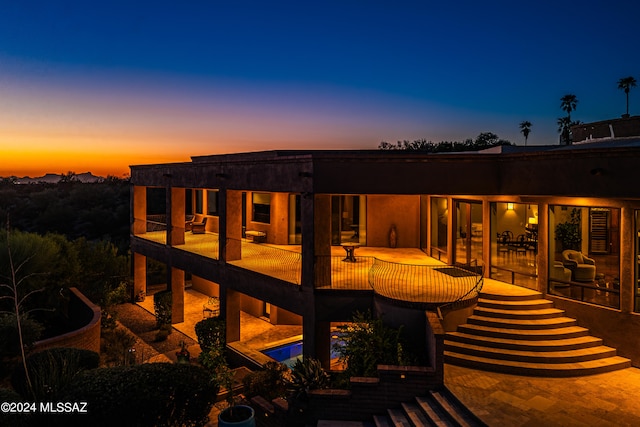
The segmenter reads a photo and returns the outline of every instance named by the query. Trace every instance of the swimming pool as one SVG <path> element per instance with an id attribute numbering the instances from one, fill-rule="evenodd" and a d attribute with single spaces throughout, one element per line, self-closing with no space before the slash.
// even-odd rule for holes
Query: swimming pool
<path id="1" fill-rule="evenodd" d="M 260 351 L 264 354 L 279 362 L 283 363 L 289 367 L 291 367 L 295 364 L 296 360 L 302 358 L 303 345 L 302 341 L 296 341 Z M 342 345 L 342 341 L 340 335 L 332 332 L 331 337 L 331 359 L 339 358 L 339 354 L 334 349 L 334 344 Z"/>

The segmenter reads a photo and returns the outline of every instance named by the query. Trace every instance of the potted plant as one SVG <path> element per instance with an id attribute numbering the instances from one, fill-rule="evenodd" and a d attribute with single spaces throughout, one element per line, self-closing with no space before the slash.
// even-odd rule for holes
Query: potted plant
<path id="1" fill-rule="evenodd" d="M 570 219 L 565 222 L 557 224 L 555 230 L 555 236 L 556 240 L 560 241 L 562 245 L 561 250 L 571 249 L 576 250 L 580 250 L 580 244 L 582 240 L 580 226 L 580 211 L 574 207 L 570 214 Z"/>
<path id="2" fill-rule="evenodd" d="M 199 361 L 210 373 L 217 384 L 226 391 L 226 400 L 228 404 L 227 408 L 220 412 L 218 416 L 218 426 L 223 427 L 229 426 L 240 427 L 255 427 L 255 411 L 249 406 L 235 404 L 235 400 L 233 386 L 234 375 L 233 371 L 229 368 L 224 355 L 224 348 L 220 346 L 216 345 L 204 352 L 200 354 Z"/>
<path id="3" fill-rule="evenodd" d="M 221 427 L 255 427 L 255 412 L 253 408 L 247 405 L 236 404 L 233 387 L 234 373 L 225 363 L 217 367 L 215 375 L 218 381 L 227 391 L 226 400 L 229 406 L 218 414 L 218 426 Z"/>
<path id="4" fill-rule="evenodd" d="M 187 348 L 185 343 L 183 339 L 180 342 L 181 349 L 177 352 L 176 353 L 177 359 L 177 363 L 190 363 L 190 353 Z"/>

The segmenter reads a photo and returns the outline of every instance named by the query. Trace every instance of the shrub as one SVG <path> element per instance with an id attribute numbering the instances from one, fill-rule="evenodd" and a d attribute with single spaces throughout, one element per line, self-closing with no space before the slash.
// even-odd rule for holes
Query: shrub
<path id="1" fill-rule="evenodd" d="M 158 292 L 153 295 L 154 303 L 154 307 L 156 318 L 156 324 L 158 328 L 166 324 L 171 324 L 172 312 L 172 292 L 168 290 Z"/>
<path id="2" fill-rule="evenodd" d="M 226 346 L 226 324 L 224 319 L 220 317 L 214 317 L 200 320 L 195 326 L 195 332 L 198 338 L 198 342 L 203 352 L 206 352 L 212 348 L 216 347 L 225 348 Z"/>
<path id="3" fill-rule="evenodd" d="M 12 357 L 20 354 L 20 346 L 16 318 L 15 314 L 9 313 L 4 313 L 0 315 L 0 341 L 3 345 L 0 345 L 0 357 Z M 21 315 L 21 328 L 25 345 L 30 346 L 40 338 L 44 329 L 41 324 L 27 315 Z"/>
<path id="4" fill-rule="evenodd" d="M 272 361 L 265 364 L 262 370 L 255 371 L 247 375 L 243 378 L 244 390 L 244 394 L 248 397 L 259 395 L 263 397 L 269 401 L 275 398 L 286 396 L 287 386 L 288 380 L 290 376 L 290 372 L 287 366 L 278 362 Z"/>
<path id="5" fill-rule="evenodd" d="M 31 414 L 21 413 L 13 413 L 2 411 L 0 411 L 0 426 L 25 427 L 32 425 L 32 418 Z M 19 394 L 12 390 L 4 388 L 0 388 L 0 402 L 14 403 L 21 402 L 27 402 L 28 400 L 21 397 Z"/>
<path id="6" fill-rule="evenodd" d="M 155 339 L 156 342 L 159 342 L 167 340 L 168 336 L 172 333 L 173 329 L 171 324 L 162 324 L 156 334 Z"/>
<path id="7" fill-rule="evenodd" d="M 394 365 L 401 364 L 398 355 L 400 339 L 401 330 L 395 330 L 384 325 L 381 319 L 372 319 L 370 313 L 360 313 L 356 312 L 352 323 L 339 327 L 344 345 L 333 346 L 340 356 L 340 362 L 346 362 L 347 367 L 344 373 L 346 377 L 359 376 L 377 376 L 377 364 L 387 364 Z"/>
<path id="8" fill-rule="evenodd" d="M 63 401 L 86 401 L 89 411 L 81 417 L 83 425 L 100 426 L 203 426 L 207 423 L 219 386 L 211 380 L 210 376 L 203 368 L 196 365 L 165 363 L 152 363 L 126 367 L 103 368 L 83 372 L 74 379 L 70 392 L 63 397 Z M 61 423 L 68 422 L 68 418 L 59 417 Z"/>
<path id="9" fill-rule="evenodd" d="M 124 329 L 116 329 L 114 330 L 110 330 L 102 331 L 101 349 L 105 357 L 106 362 L 115 366 L 126 365 L 130 364 L 129 355 L 129 350 L 134 346 L 137 341 L 136 337 Z"/>
<path id="10" fill-rule="evenodd" d="M 52 348 L 30 355 L 26 360 L 33 393 L 29 390 L 23 365 L 18 365 L 11 375 L 11 382 L 14 390 L 26 399 L 34 399 L 38 401 L 54 401 L 69 385 L 77 373 L 83 370 L 98 368 L 101 357 L 93 351 L 73 348 Z"/>
<path id="11" fill-rule="evenodd" d="M 330 383 L 330 377 L 322 367 L 320 362 L 316 359 L 306 357 L 302 359 L 297 359 L 292 369 L 290 381 L 288 383 L 288 388 L 294 400 L 306 399 L 309 391 L 312 390 L 328 388 Z"/>

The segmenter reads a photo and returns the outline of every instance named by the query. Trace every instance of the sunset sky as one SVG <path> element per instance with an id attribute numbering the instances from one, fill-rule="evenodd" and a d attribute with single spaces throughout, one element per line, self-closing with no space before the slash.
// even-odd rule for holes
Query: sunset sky
<path id="1" fill-rule="evenodd" d="M 525 143 L 517 125 L 525 119 L 533 123 L 529 145 L 558 143 L 556 119 L 562 115 L 559 98 L 571 92 L 580 100 L 572 118 L 587 122 L 619 117 L 625 112 L 625 93 L 617 88 L 617 80 L 630 75 L 640 82 L 640 3 L 628 0 L 594 1 L 485 2 L 381 1 L 160 1 L 53 1 L 0 1 L 0 176 L 90 171 L 98 175 L 127 176 L 129 165 L 190 160 L 195 155 L 275 149 L 376 148 L 381 141 L 427 139 L 432 141 L 461 140 L 489 131 L 520 145 Z M 630 114 L 640 114 L 639 86 L 630 93 Z"/>

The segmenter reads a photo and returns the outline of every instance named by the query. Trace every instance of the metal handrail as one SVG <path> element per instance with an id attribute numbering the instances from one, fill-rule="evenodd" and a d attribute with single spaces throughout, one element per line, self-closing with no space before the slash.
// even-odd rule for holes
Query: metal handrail
<path id="1" fill-rule="evenodd" d="M 227 253 L 233 249 L 233 245 L 240 245 L 240 249 L 241 259 L 228 261 L 227 263 L 299 285 L 301 282 L 301 274 L 302 256 L 300 252 L 287 250 L 266 244 L 257 243 L 244 239 L 239 239 L 227 238 L 226 243 L 227 249 Z"/>

